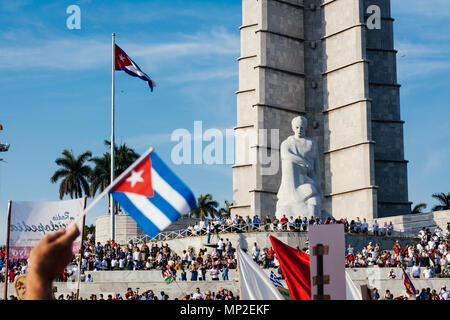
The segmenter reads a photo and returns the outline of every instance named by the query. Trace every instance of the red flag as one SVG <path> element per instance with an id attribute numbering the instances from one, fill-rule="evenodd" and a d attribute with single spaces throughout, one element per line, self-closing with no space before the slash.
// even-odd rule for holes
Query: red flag
<path id="1" fill-rule="evenodd" d="M 285 244 L 273 236 L 269 236 L 277 258 L 279 262 L 291 296 L 293 300 L 311 300 L 310 266 L 310 260 L 309 255 Z"/>

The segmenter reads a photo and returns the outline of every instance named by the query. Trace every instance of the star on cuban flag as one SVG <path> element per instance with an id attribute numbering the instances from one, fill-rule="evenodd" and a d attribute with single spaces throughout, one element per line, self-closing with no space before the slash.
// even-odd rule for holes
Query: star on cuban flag
<path id="1" fill-rule="evenodd" d="M 147 75 L 143 72 L 141 70 L 133 60 L 129 58 L 129 57 L 120 47 L 115 44 L 115 70 L 123 70 L 128 74 L 132 76 L 137 77 L 143 80 L 148 82 L 151 91 L 153 92 L 153 88 L 156 87 L 156 83 Z"/>
<path id="2" fill-rule="evenodd" d="M 110 191 L 114 199 L 136 222 L 146 234 L 152 238 L 162 231 L 183 215 L 187 214 L 198 205 L 193 193 L 170 169 L 151 148 L 125 171 L 111 186 Z"/>

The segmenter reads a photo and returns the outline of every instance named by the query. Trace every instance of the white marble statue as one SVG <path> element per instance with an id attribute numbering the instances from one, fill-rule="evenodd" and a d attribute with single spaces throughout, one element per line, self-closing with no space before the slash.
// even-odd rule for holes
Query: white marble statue
<path id="1" fill-rule="evenodd" d="M 292 119 L 292 127 L 294 134 L 281 143 L 280 150 L 282 174 L 281 183 L 277 196 L 278 198 L 276 213 L 277 218 L 280 219 L 284 216 L 289 219 L 290 216 L 296 217 L 299 216 L 316 217 L 321 215 L 322 194 L 320 184 L 320 168 L 318 148 L 315 141 L 305 136 L 305 132 L 307 127 L 307 119 L 300 116 Z"/>

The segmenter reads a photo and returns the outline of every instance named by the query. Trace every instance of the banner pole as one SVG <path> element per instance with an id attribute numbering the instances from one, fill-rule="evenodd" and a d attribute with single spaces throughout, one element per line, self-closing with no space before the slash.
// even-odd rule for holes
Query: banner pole
<path id="1" fill-rule="evenodd" d="M 237 251 L 242 249 L 240 249 L 240 245 L 238 245 L 238 247 L 236 249 L 236 263 L 238 279 L 238 285 L 239 299 L 242 300 L 241 286 L 240 275 L 239 265 L 240 253 Z"/>
<path id="2" fill-rule="evenodd" d="M 114 180 L 115 157 L 114 152 L 115 143 L 114 139 L 115 131 L 114 133 L 115 125 L 115 66 L 115 33 L 112 33 L 112 93 L 111 100 L 112 98 L 111 123 L 111 160 L 110 177 L 110 181 L 111 185 Z M 114 242 L 115 234 L 115 211 L 114 200 L 111 194 L 109 197 L 109 203 L 111 218 L 111 235 L 110 240 Z"/>
<path id="3" fill-rule="evenodd" d="M 7 300 L 8 277 L 8 272 L 9 252 L 10 233 L 11 213 L 11 208 L 12 202 L 10 199 L 8 202 L 8 208 L 7 227 L 7 232 L 6 247 L 5 274 L 4 279 L 5 277 L 4 288 L 4 300 Z"/>
<path id="4" fill-rule="evenodd" d="M 83 253 L 83 238 L 85 227 L 85 219 L 86 215 L 83 215 L 82 225 L 81 232 L 81 241 L 79 253 L 80 257 L 79 258 L 78 266 L 77 285 L 76 296 L 76 300 L 79 300 L 80 283 L 81 275 L 81 264 Z M 84 205 L 83 210 L 87 209 L 86 208 L 87 201 L 87 197 L 84 197 Z"/>

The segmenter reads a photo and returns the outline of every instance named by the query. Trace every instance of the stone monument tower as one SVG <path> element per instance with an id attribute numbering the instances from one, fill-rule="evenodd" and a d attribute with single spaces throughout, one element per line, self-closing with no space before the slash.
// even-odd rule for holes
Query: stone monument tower
<path id="1" fill-rule="evenodd" d="M 316 141 L 320 160 L 320 181 L 323 194 L 322 209 L 335 217 L 353 219 L 358 216 L 370 219 L 388 216 L 409 214 L 411 204 L 408 200 L 407 177 L 407 162 L 404 158 L 403 122 L 400 118 L 399 87 L 396 72 L 396 53 L 393 36 L 393 20 L 390 13 L 390 0 L 242 0 L 241 55 L 239 59 L 239 89 L 237 93 L 237 125 L 235 129 L 236 160 L 233 169 L 233 201 L 232 214 L 273 216 L 276 210 L 277 194 L 281 180 L 281 166 L 274 160 L 280 158 L 280 142 L 292 135 L 291 120 L 301 115 L 309 121 L 306 135 Z M 373 23 L 373 13 L 380 18 Z"/>

